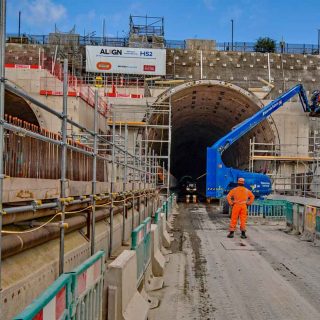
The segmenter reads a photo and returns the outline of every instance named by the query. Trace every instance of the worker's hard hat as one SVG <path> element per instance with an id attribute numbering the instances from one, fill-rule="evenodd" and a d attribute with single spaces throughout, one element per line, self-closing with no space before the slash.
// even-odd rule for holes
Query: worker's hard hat
<path id="1" fill-rule="evenodd" d="M 238 184 L 244 184 L 245 182 L 244 178 L 239 178 L 238 180 Z"/>

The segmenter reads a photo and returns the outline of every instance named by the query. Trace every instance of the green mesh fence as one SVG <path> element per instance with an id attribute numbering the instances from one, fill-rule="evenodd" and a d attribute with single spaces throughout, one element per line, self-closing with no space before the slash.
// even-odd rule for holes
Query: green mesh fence
<path id="1" fill-rule="evenodd" d="M 316 232 L 320 234 L 320 216 L 316 216 Z"/>
<path id="2" fill-rule="evenodd" d="M 145 271 L 146 269 L 150 263 L 151 259 L 151 218 L 149 217 L 143 221 L 144 229 L 144 267 Z"/>
<path id="3" fill-rule="evenodd" d="M 293 219 L 293 214 L 292 205 L 290 202 L 283 200 L 271 200 L 267 199 L 269 200 L 258 200 L 254 201 L 254 203 L 248 207 L 248 212 L 249 216 L 255 217 L 272 218 L 288 218 L 291 222 Z"/>
<path id="4" fill-rule="evenodd" d="M 145 227 L 144 229 L 144 224 L 140 224 L 139 226 L 132 231 L 132 244 L 131 249 L 136 251 L 137 259 L 137 277 L 138 283 L 140 282 L 143 276 L 144 270 L 144 233 Z"/>

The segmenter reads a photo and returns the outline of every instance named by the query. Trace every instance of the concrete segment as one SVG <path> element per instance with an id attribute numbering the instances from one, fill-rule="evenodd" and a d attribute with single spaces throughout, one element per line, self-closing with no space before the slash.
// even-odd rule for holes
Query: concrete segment
<path id="1" fill-rule="evenodd" d="M 110 264 L 107 271 L 106 278 L 107 285 L 111 287 L 110 295 L 108 298 L 108 319 L 117 320 L 142 320 L 147 319 L 147 316 L 149 308 L 148 304 L 142 296 L 137 290 L 137 259 L 135 251 L 131 250 L 126 250 L 121 253 L 119 257 Z"/>
<path id="2" fill-rule="evenodd" d="M 161 246 L 159 229 L 158 225 L 152 224 L 151 227 L 151 234 L 152 244 L 151 249 L 152 267 L 152 271 L 155 276 L 163 276 L 164 272 L 165 262 L 165 258 L 161 252 L 160 250 Z"/>
<path id="3" fill-rule="evenodd" d="M 161 213 L 161 233 L 162 245 L 166 248 L 170 248 L 172 240 L 166 229 L 166 221 L 165 214 L 163 213 Z"/>

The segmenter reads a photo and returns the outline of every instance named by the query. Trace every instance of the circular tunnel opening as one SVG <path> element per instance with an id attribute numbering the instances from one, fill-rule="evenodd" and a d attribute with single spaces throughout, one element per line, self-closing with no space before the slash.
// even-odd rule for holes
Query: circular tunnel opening
<path id="1" fill-rule="evenodd" d="M 25 99 L 7 90 L 5 90 L 5 114 L 9 116 L 16 117 L 29 123 L 34 125 L 39 126 L 39 122 L 34 112 L 30 106 Z"/>
<path id="2" fill-rule="evenodd" d="M 206 148 L 212 146 L 217 140 L 225 135 L 234 127 L 258 111 L 263 105 L 259 99 L 247 91 L 237 86 L 225 82 L 210 80 L 202 80 L 185 83 L 174 88 L 170 89 L 160 96 L 157 102 L 167 101 L 171 100 L 172 112 L 172 134 L 171 157 L 171 172 L 178 181 L 185 176 L 190 176 L 197 180 L 198 188 L 201 194 L 205 194 Z M 277 136 L 275 126 L 271 118 L 264 121 L 248 133 L 228 149 L 223 155 L 223 160 L 226 165 L 237 168 L 248 169 L 250 146 L 250 140 L 254 137 L 256 142 L 263 143 L 267 143 L 274 142 Z M 259 168 L 262 172 L 266 168 Z"/>

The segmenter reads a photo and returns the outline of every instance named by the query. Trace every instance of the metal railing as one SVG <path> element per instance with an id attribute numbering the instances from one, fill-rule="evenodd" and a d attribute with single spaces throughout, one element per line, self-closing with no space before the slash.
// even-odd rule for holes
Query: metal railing
<path id="1" fill-rule="evenodd" d="M 23 178 L 48 179 L 60 179 L 61 173 L 60 160 L 61 162 L 60 145 L 62 138 L 61 134 L 51 132 L 37 126 L 13 117 L 6 115 L 5 120 L 10 124 L 18 128 L 30 131 L 41 136 L 43 140 L 35 137 L 21 134 L 17 134 L 17 132 L 6 130 L 4 141 L 4 171 L 7 176 Z M 93 148 L 79 141 L 73 140 L 68 138 L 66 142 L 69 147 L 66 156 L 68 164 L 66 174 L 66 179 L 77 181 L 92 181 L 93 177 L 93 158 L 92 156 Z M 101 151 L 97 153 L 102 157 L 97 160 L 97 172 L 96 181 L 108 181 L 107 176 L 107 172 L 103 169 L 110 161 L 110 154 Z M 46 138 L 50 139 L 48 142 Z"/>
<path id="2" fill-rule="evenodd" d="M 7 117 L 1 124 L 5 130 L 6 152 L 5 167 L 12 176 L 25 177 L 61 179 L 60 200 L 60 210 L 61 226 L 64 225 L 66 206 L 66 199 L 68 179 L 92 181 L 92 191 L 90 205 L 92 213 L 90 221 L 91 227 L 91 249 L 94 254 L 96 193 L 97 181 L 105 181 L 110 183 L 110 194 L 115 193 L 115 184 L 119 178 L 117 174 L 120 169 L 125 172 L 123 176 L 124 192 L 127 182 L 133 182 L 133 189 L 135 181 L 144 182 L 144 189 L 147 190 L 147 184 L 155 186 L 157 161 L 146 156 L 151 152 L 147 143 L 142 143 L 142 136 L 140 139 L 141 153 L 130 153 L 128 143 L 128 129 L 125 125 L 125 135 L 117 133 L 113 123 L 110 135 L 98 133 L 98 94 L 96 90 L 94 98 L 94 129 L 90 130 L 68 118 L 67 109 L 67 63 L 65 59 L 64 68 L 63 97 L 63 109 L 62 113 L 54 110 L 43 104 L 16 87 L 6 82 L 6 89 L 34 103 L 38 107 L 58 118 L 62 123 L 61 134 L 55 134 L 26 123 L 18 119 Z M 59 272 L 63 273 L 64 257 L 64 228 L 61 227 L 59 267 Z M 114 199 L 112 196 L 110 215 L 110 230 L 113 230 Z M 71 128 L 77 128 L 80 133 L 76 135 L 67 135 Z M 112 254 L 113 236 L 110 231 L 109 254 Z M 111 174 L 108 170 L 107 164 L 111 164 Z M 145 199 L 150 195 L 146 194 Z M 131 181 L 127 178 L 131 176 Z M 80 139 L 77 143 L 76 139 Z"/>
<path id="3" fill-rule="evenodd" d="M 273 183 L 273 189 L 275 193 L 286 195 L 291 195 L 309 197 L 320 198 L 320 175 L 312 172 L 304 172 L 302 173 L 295 173 L 287 175 L 279 175 L 271 176 Z"/>
<path id="4" fill-rule="evenodd" d="M 104 251 L 99 251 L 71 272 L 72 280 L 72 294 L 71 315 L 71 319 L 96 319 L 94 320 L 102 319 L 102 306 L 104 282 L 105 263 L 104 262 L 105 256 Z"/>
<path id="5" fill-rule="evenodd" d="M 101 45 L 108 46 L 129 47 L 129 37 L 112 37 L 90 36 L 84 36 L 78 35 L 67 40 L 67 44 L 76 46 L 81 45 Z M 302 54 L 319 54 L 319 44 L 296 44 L 280 42 L 276 44 L 275 51 L 277 53 Z M 51 44 L 66 44 L 66 40 L 64 37 L 44 35 L 38 35 L 24 34 L 20 36 L 21 43 L 25 43 L 25 41 L 32 44 L 38 44 L 42 45 Z M 219 51 L 255 52 L 255 42 L 234 42 L 233 44 L 230 42 L 217 42 L 215 49 Z M 164 40 L 164 48 L 181 49 L 187 49 L 187 44 L 185 40 Z M 7 42 L 12 38 L 19 39 L 18 34 L 7 34 Z M 147 47 L 152 47 L 153 43 L 141 43 L 140 45 Z"/>
<path id="6" fill-rule="evenodd" d="M 71 291 L 72 285 L 72 279 L 70 274 L 63 274 L 50 286 L 21 313 L 12 319 L 17 320 L 22 320 L 45 319 L 50 316 L 55 319 L 70 320 L 70 307 L 72 299 L 72 295 Z"/>
<path id="7" fill-rule="evenodd" d="M 141 282 L 143 278 L 144 274 L 150 263 L 151 259 L 151 218 L 147 217 L 139 226 L 132 231 L 132 242 L 131 249 L 136 251 L 137 259 L 137 279 L 138 287 Z"/>
<path id="8" fill-rule="evenodd" d="M 21 313 L 14 318 L 14 320 L 51 319 L 62 319 L 66 320 L 77 319 L 93 319 L 98 320 L 102 319 L 102 309 L 103 289 L 105 266 L 104 260 L 105 256 L 104 251 L 99 251 L 76 268 L 72 272 L 63 274 L 52 284 Z"/>
<path id="9" fill-rule="evenodd" d="M 273 192 L 286 195 L 306 196 L 319 198 L 320 194 L 320 185 L 319 162 L 320 160 L 318 148 L 318 136 L 314 134 L 307 137 L 296 137 L 296 143 L 286 144 L 264 143 L 257 143 L 254 139 L 250 140 L 249 171 L 259 171 L 265 173 L 271 178 L 273 186 Z"/>
<path id="10" fill-rule="evenodd" d="M 252 217 L 259 217 L 275 219 L 281 219 L 286 217 L 289 212 L 292 212 L 292 205 L 290 202 L 282 200 L 271 200 L 267 199 L 269 200 L 255 200 L 253 204 L 249 206 L 248 207 L 248 215 Z"/>
<path id="11" fill-rule="evenodd" d="M 70 74 L 64 75 L 61 63 L 53 63 L 53 61 L 47 62 L 44 66 L 48 73 L 46 77 L 40 77 L 40 95 L 46 95 L 63 96 L 63 89 L 64 77 L 68 78 L 67 79 L 68 91 L 68 96 L 74 96 L 79 97 L 83 100 L 89 105 L 94 108 L 95 104 L 95 94 L 94 90 L 90 87 L 90 83 L 79 77 Z M 98 112 L 106 117 L 109 108 L 107 102 L 104 97 L 98 96 Z"/>
<path id="12" fill-rule="evenodd" d="M 151 225 L 152 221 L 151 217 L 147 217 L 141 224 L 132 231 L 131 236 L 131 249 L 136 251 L 137 261 L 137 286 L 139 286 L 149 265 L 151 261 Z M 162 211 L 166 216 L 166 221 L 172 212 L 173 206 L 176 200 L 176 196 L 172 193 L 163 203 L 161 207 L 154 211 L 153 222 L 159 225 L 160 230 L 159 235 L 162 231 L 162 228 L 166 227 L 162 225 L 161 218 Z"/>

